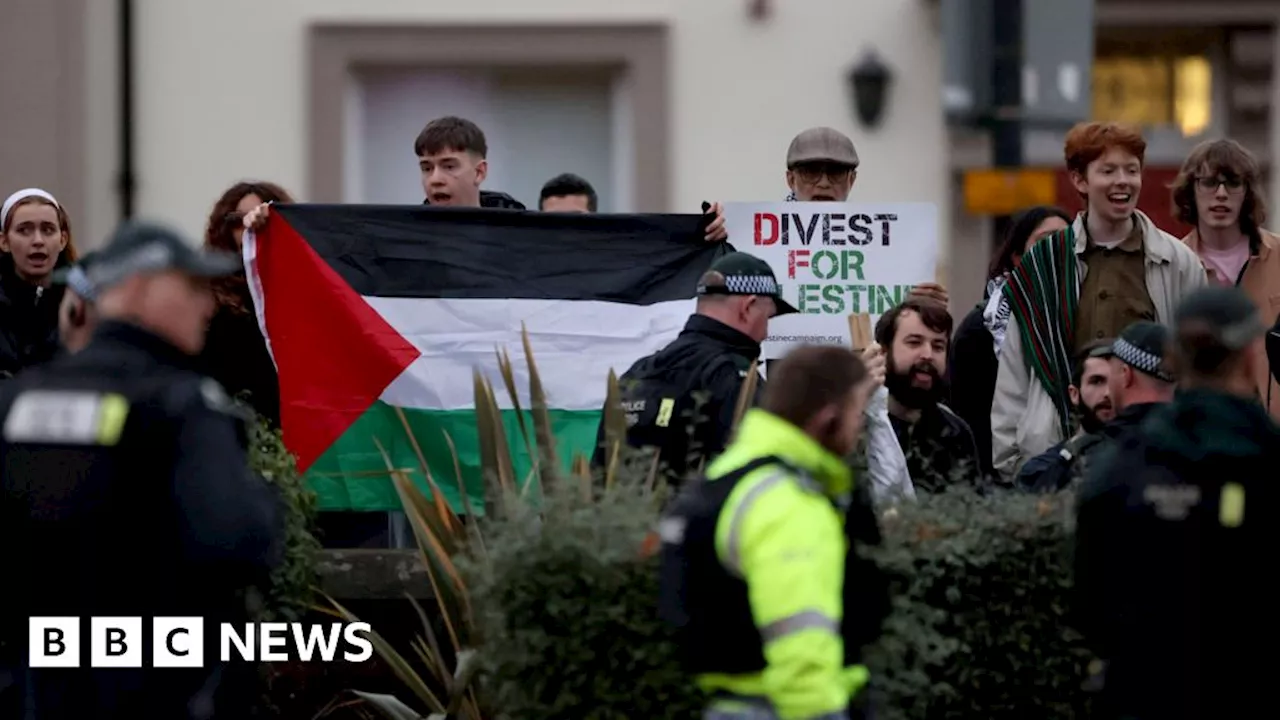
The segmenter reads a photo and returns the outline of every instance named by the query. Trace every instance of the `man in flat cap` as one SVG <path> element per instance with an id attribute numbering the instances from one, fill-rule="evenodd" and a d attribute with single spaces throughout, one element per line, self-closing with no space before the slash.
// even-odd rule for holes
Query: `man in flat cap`
<path id="1" fill-rule="evenodd" d="M 73 718 L 246 718 L 257 698 L 253 664 L 221 666 L 217 650 L 218 624 L 249 620 L 243 590 L 265 586 L 278 556 L 279 509 L 272 489 L 248 469 L 245 421 L 218 384 L 196 370 L 207 324 L 215 306 L 208 279 L 236 272 L 241 264 L 237 256 L 199 252 L 168 228 L 130 222 L 122 226 L 86 268 L 78 291 L 93 294 L 100 322 L 87 346 L 21 375 L 0 388 L 0 545 L 22 549 L 6 559 L 6 585 L 23 589 L 8 596 L 13 607 L 0 622 L 0 638 L 11 652 L 0 656 L 0 675 L 19 679 L 0 691 L 0 717 Z M 127 637 L 145 658 L 138 667 L 90 668 L 84 656 L 80 670 L 31 668 L 31 657 L 39 654 L 40 640 L 29 644 L 27 617 L 80 617 L 86 633 L 90 617 L 141 617 L 140 636 Z M 166 646 L 199 654 L 190 644 L 195 635 L 153 637 L 153 617 L 203 618 L 204 656 L 193 668 L 154 668 L 151 648 Z"/>
<path id="2" fill-rule="evenodd" d="M 794 137 L 788 148 L 786 159 L 786 181 L 790 191 L 785 201 L 812 202 L 847 202 L 852 188 L 858 177 L 859 157 L 852 141 L 847 135 L 831 127 L 820 126 L 806 129 Z M 949 300 L 947 290 L 938 283 L 928 282 L 915 285 L 912 294 L 934 300 L 946 306 Z"/>
<path id="3" fill-rule="evenodd" d="M 1275 480 L 1280 461 L 1280 430 L 1260 403 L 1256 379 L 1266 324 L 1249 298 L 1237 287 L 1209 286 L 1189 294 L 1174 311 L 1172 357 L 1180 388 L 1173 400 L 1150 411 L 1140 427 L 1102 453 L 1093 463 L 1081 487 L 1077 521 L 1075 562 L 1076 624 L 1106 668 L 1102 695 L 1107 717 L 1167 719 L 1253 717 L 1274 698 L 1274 674 L 1267 658 L 1280 638 L 1280 617 L 1274 609 L 1273 581 L 1269 574 L 1280 526 L 1280 487 Z M 1127 364 L 1147 372 L 1157 365 L 1142 348 L 1124 350 Z"/>

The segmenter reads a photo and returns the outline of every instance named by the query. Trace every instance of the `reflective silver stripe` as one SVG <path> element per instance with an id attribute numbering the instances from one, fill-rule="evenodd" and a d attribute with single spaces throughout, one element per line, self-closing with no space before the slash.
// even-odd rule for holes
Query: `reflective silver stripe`
<path id="1" fill-rule="evenodd" d="M 777 471 L 758 483 L 747 492 L 735 509 L 731 518 L 726 545 L 726 552 L 725 565 L 727 570 L 736 575 L 741 575 L 740 558 L 741 526 L 746 513 L 750 508 L 755 500 L 764 492 L 778 484 L 790 478 L 789 474 L 783 471 Z"/>
<path id="2" fill-rule="evenodd" d="M 765 643 L 771 642 L 796 632 L 809 629 L 822 629 L 837 635 L 839 631 L 839 626 L 837 621 L 824 613 L 813 610 L 800 612 L 765 625 L 759 630 Z"/>

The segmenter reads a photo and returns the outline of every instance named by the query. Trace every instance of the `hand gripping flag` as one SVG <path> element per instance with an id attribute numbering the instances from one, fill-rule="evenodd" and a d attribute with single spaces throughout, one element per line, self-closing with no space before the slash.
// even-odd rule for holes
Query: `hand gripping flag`
<path id="1" fill-rule="evenodd" d="M 521 327 L 526 326 L 545 391 L 559 451 L 567 467 L 576 450 L 591 457 L 611 368 L 620 376 L 634 361 L 674 340 L 692 310 L 698 277 L 730 246 L 702 241 L 703 219 L 696 215 L 573 215 L 477 209 L 302 204 L 276 206 L 259 233 L 245 233 L 244 256 L 257 316 L 280 376 L 282 437 L 326 510 L 397 511 L 401 506 L 374 438 L 385 448 L 398 468 L 419 469 L 418 457 L 395 409 L 402 409 L 439 488 L 456 512 L 465 512 L 445 431 L 455 444 L 471 507 L 482 507 L 479 440 L 475 423 L 473 369 L 486 373 L 496 389 L 518 477 L 525 477 L 531 464 L 498 368 L 496 349 L 509 353 L 523 409 L 530 408 Z M 414 473 L 424 493 L 430 493 L 424 479 Z"/>

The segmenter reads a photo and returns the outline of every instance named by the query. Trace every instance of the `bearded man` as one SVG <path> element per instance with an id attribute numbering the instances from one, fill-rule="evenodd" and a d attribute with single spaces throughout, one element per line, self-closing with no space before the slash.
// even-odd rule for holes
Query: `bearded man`
<path id="1" fill-rule="evenodd" d="M 909 474 L 917 491 L 936 492 L 955 482 L 986 484 L 989 479 L 983 472 L 972 431 L 967 423 L 940 400 L 948 395 L 945 383 L 949 345 L 954 321 L 944 305 L 928 298 L 915 296 L 908 299 L 880 317 L 876 327 L 876 342 L 888 351 L 886 377 L 889 415 L 906 458 Z"/>

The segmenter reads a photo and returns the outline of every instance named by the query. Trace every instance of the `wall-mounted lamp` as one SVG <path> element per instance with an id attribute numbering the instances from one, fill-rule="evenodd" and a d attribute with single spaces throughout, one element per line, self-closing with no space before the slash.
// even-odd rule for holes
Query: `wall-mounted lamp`
<path id="1" fill-rule="evenodd" d="M 847 76 L 855 104 L 855 112 L 862 123 L 869 128 L 878 127 L 887 106 L 888 95 L 893 77 L 891 69 L 881 61 L 874 50 L 869 50 Z"/>

